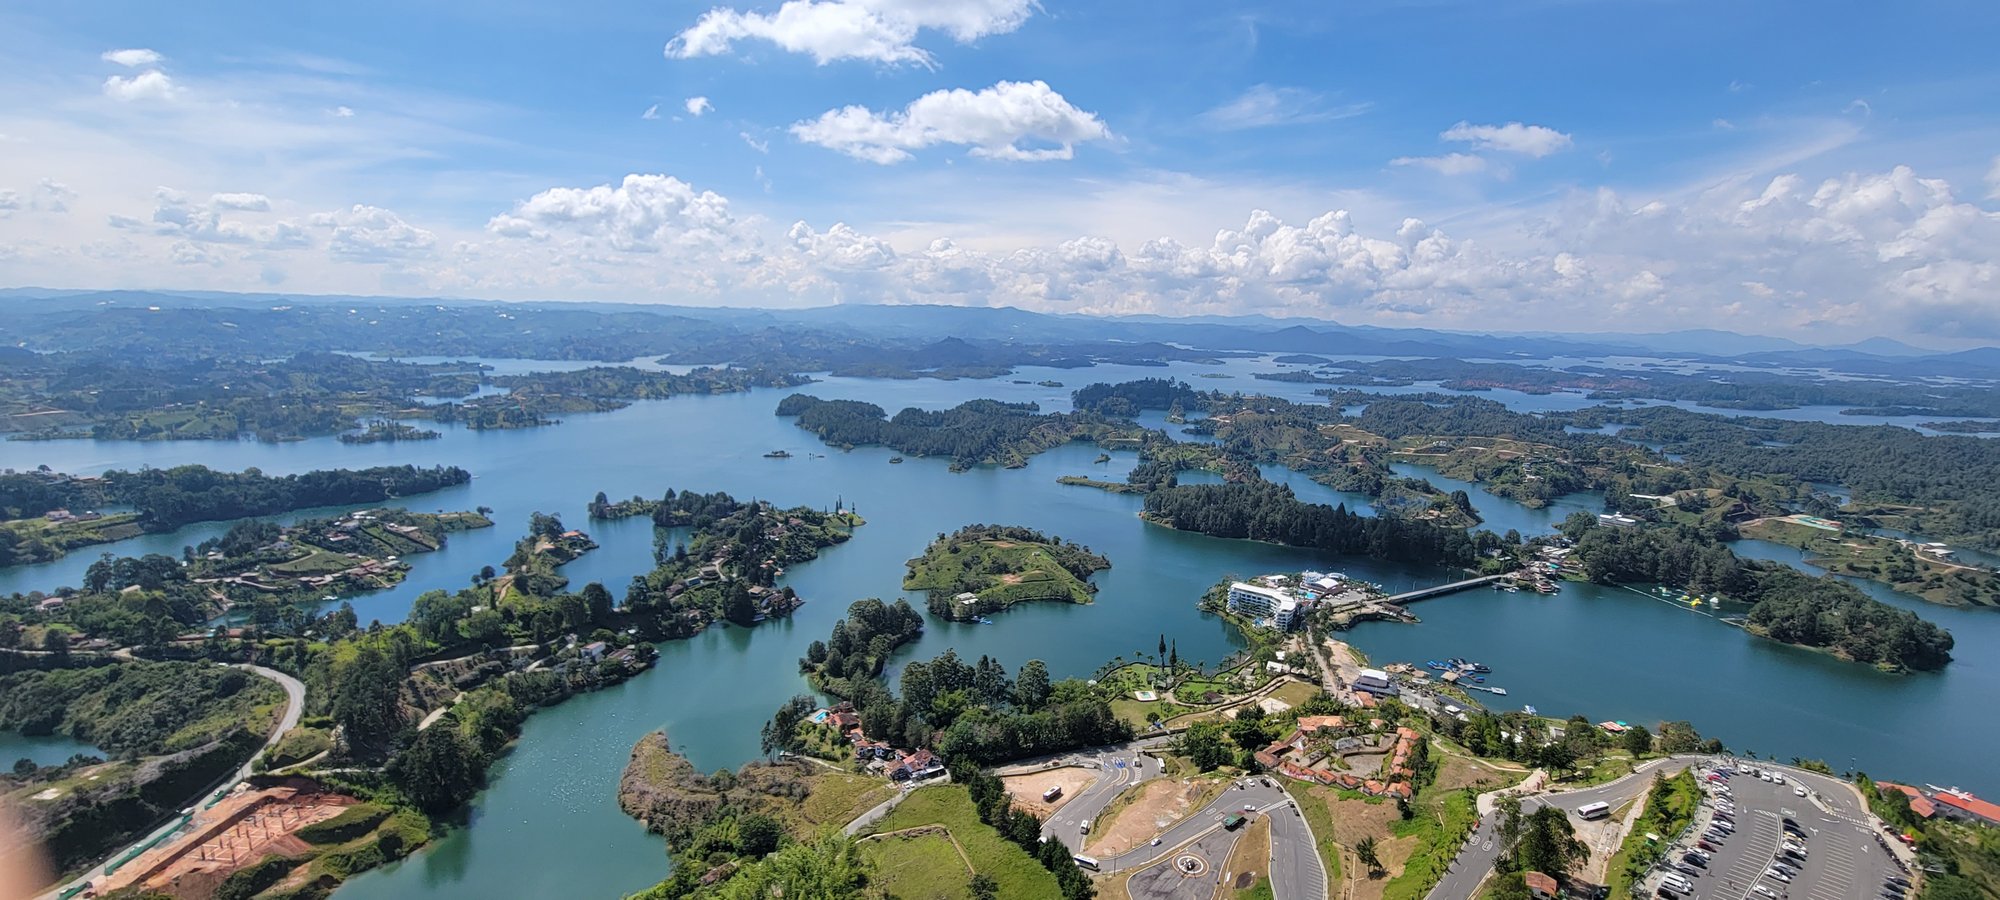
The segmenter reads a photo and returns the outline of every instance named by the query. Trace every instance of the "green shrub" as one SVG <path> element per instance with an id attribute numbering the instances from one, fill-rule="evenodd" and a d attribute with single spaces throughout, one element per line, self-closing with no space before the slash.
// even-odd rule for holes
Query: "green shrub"
<path id="1" fill-rule="evenodd" d="M 296 834 L 300 839 L 313 844 L 337 844 L 353 840 L 368 833 L 389 816 L 389 810 L 373 804 L 361 803 L 350 807 L 331 818 L 302 828 Z"/>

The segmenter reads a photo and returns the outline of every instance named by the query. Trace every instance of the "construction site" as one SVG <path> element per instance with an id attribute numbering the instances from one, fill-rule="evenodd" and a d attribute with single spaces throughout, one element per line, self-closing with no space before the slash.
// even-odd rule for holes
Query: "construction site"
<path id="1" fill-rule="evenodd" d="M 101 894 L 129 886 L 185 898 L 209 898 L 230 874 L 272 855 L 303 856 L 316 849 L 295 835 L 300 829 L 332 818 L 357 802 L 352 797 L 326 792 L 312 782 L 300 779 L 259 790 L 239 789 L 211 807 L 196 812 L 175 836 L 119 867 L 98 889 Z"/>

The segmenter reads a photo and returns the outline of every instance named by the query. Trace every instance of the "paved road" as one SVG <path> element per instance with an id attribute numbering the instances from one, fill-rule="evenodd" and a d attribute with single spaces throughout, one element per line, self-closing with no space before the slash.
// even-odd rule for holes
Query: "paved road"
<path id="1" fill-rule="evenodd" d="M 1129 896 L 1135 900 L 1211 900 L 1217 893 L 1230 854 L 1241 833 L 1217 828 L 1202 835 L 1191 843 L 1177 849 L 1174 854 L 1132 874 L 1126 885 Z"/>
<path id="2" fill-rule="evenodd" d="M 1115 798 L 1124 791 L 1163 774 L 1162 762 L 1138 752 L 1130 745 L 1089 755 L 1077 762 L 1095 765 L 1099 771 L 1098 778 L 1055 811 L 1044 823 L 1042 833 L 1044 838 L 1055 837 L 1069 848 L 1072 854 L 1081 853 L 1085 836 L 1081 828 L 1085 821 L 1095 821 Z"/>
<path id="3" fill-rule="evenodd" d="M 1272 876 L 1274 896 L 1280 900 L 1323 900 L 1329 896 L 1329 879 L 1309 825 L 1294 804 L 1288 801 L 1285 807 L 1270 811 L 1271 831 L 1271 848 L 1270 871 Z"/>
<path id="4" fill-rule="evenodd" d="M 1427 900 L 1467 900 L 1473 896 L 1479 884 L 1493 868 L 1501 849 L 1498 831 L 1499 815 L 1481 816 L 1479 824 L 1444 877 L 1427 896 Z M 1593 802 L 1604 802 L 1615 809 L 1648 791 L 1653 773 L 1664 771 L 1678 771 L 1695 761 L 1690 758 L 1668 758 L 1644 763 L 1632 774 L 1600 786 L 1551 794 L 1539 794 L 1524 798 L 1522 804 L 1523 813 L 1530 812 L 1544 805 L 1556 806 L 1573 814 L 1576 809 Z"/>
<path id="5" fill-rule="evenodd" d="M 262 749 L 243 764 L 225 784 L 234 784 L 248 777 L 253 772 L 255 763 L 290 730 L 297 725 L 302 715 L 305 689 L 302 683 L 286 674 L 269 668 L 244 664 L 236 667 L 277 682 L 283 689 L 287 698 L 287 706 L 278 724 Z M 90 870 L 44 894 L 37 900 L 49 900 L 59 896 L 62 890 L 81 882 L 94 882 L 106 876 L 104 869 L 110 860 L 120 858 L 132 848 L 145 844 L 180 827 L 179 815 L 172 820 L 126 847 L 111 854 Z"/>
<path id="6" fill-rule="evenodd" d="M 1765 782 L 1751 774 L 1736 774 L 1727 784 L 1733 793 L 1735 833 L 1719 841 L 1709 865 L 1691 878 L 1695 897 L 1716 900 L 1768 900 L 1754 885 L 1760 885 L 1779 897 L 1794 900 L 1867 900 L 1876 896 L 1886 876 L 1899 869 L 1894 857 L 1878 839 L 1872 821 L 1851 788 L 1835 778 L 1754 762 L 1753 766 L 1785 775 L 1788 784 Z M 1804 832 L 1807 859 L 1789 883 L 1767 875 L 1784 837 L 1783 819 L 1792 818 Z M 1696 823 L 1704 829 L 1714 814 L 1715 797 L 1706 798 Z M 1658 874 L 1646 878 L 1646 888 L 1658 887 Z M 1796 789 L 1804 787 L 1810 796 L 1800 797 Z"/>

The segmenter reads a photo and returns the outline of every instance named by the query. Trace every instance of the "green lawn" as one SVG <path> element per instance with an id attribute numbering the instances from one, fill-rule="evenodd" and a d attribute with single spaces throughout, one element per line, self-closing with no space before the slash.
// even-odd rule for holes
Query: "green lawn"
<path id="1" fill-rule="evenodd" d="M 910 837 L 893 837 L 865 842 L 861 846 L 861 853 L 874 867 L 877 879 L 894 897 L 957 899 L 971 897 L 969 883 L 971 876 L 950 840 L 941 834 L 923 834 Z M 1002 896 L 1016 896 L 1003 892 Z"/>
<path id="2" fill-rule="evenodd" d="M 874 830 L 882 833 L 928 825 L 944 825 L 965 849 L 976 870 L 997 880 L 1001 897 L 1055 897 L 1061 894 L 1054 876 L 1035 859 L 979 820 L 966 788 L 956 785 L 936 785 L 917 789 Z M 934 894 L 928 889 L 956 883 L 962 891 L 970 879 L 957 855 L 940 842 L 936 852 L 907 855 L 916 857 L 915 864 L 891 872 L 886 866 L 880 873 L 882 886 L 891 894 L 901 897 L 960 896 L 952 893 Z M 890 861 L 900 862 L 905 855 L 889 850 Z"/>
<path id="3" fill-rule="evenodd" d="M 896 788 L 885 780 L 875 777 L 828 772 L 814 777 L 811 792 L 799 809 L 808 824 L 814 826 L 843 826 L 859 814 L 880 804 L 894 794 Z"/>
<path id="4" fill-rule="evenodd" d="M 954 535 L 931 545 L 922 556 L 909 562 L 903 589 L 975 593 L 982 599 L 981 609 L 1002 609 L 1015 603 L 1042 600 L 1087 604 L 1093 599 L 1089 585 L 1060 564 L 1051 546 L 1035 542 L 1001 539 L 966 540 Z"/>
<path id="5" fill-rule="evenodd" d="M 344 555 L 312 547 L 307 554 L 292 560 L 267 566 L 271 573 L 289 576 L 305 576 L 335 573 L 352 567 L 358 563 Z"/>

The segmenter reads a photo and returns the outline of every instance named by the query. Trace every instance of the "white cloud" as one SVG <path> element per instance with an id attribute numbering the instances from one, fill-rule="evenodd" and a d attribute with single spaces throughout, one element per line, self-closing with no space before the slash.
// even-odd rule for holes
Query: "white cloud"
<path id="1" fill-rule="evenodd" d="M 163 61 L 162 55 L 150 49 L 135 48 L 131 49 L 118 49 L 105 52 L 100 57 L 105 61 L 132 68 L 156 65 Z"/>
<path id="2" fill-rule="evenodd" d="M 968 145 L 973 156 L 1026 161 L 1071 159 L 1075 143 L 1111 139 L 1111 132 L 1096 115 L 1078 109 L 1043 82 L 1003 82 L 975 92 L 962 89 L 942 90 L 921 96 L 899 112 L 880 114 L 860 106 L 849 106 L 791 126 L 791 133 L 798 139 L 876 163 L 891 164 L 912 158 L 911 151 L 938 144 Z"/>
<path id="3" fill-rule="evenodd" d="M 270 199 L 262 194 L 252 193 L 218 193 L 212 196 L 210 203 L 215 208 L 225 210 L 265 212 L 271 209 Z"/>
<path id="4" fill-rule="evenodd" d="M 962 44 L 987 36 L 1011 32 L 1020 27 L 1036 9 L 1033 0 L 787 0 L 773 13 L 748 12 L 719 7 L 711 10 L 667 43 L 665 53 L 670 58 L 690 58 L 725 54 L 740 40 L 765 40 L 788 52 L 810 55 L 820 65 L 839 60 L 852 59 L 888 64 L 933 65 L 933 57 L 914 43 L 923 30 L 941 31 Z"/>
<path id="5" fill-rule="evenodd" d="M 1204 112 L 1200 117 L 1203 123 L 1213 128 L 1233 130 L 1304 124 L 1348 118 L 1365 113 L 1371 106 L 1365 102 L 1333 106 L 1326 105 L 1324 96 L 1316 92 L 1294 87 L 1278 87 L 1259 83 L 1232 100 Z"/>
<path id="6" fill-rule="evenodd" d="M 333 108 L 329 113 L 336 118 L 353 118 L 356 112 L 350 107 L 344 105 L 340 105 Z"/>
<path id="7" fill-rule="evenodd" d="M 690 185 L 672 176 L 632 174 L 616 186 L 600 185 L 589 188 L 554 188 L 540 192 L 519 204 L 510 212 L 491 219 L 487 230 L 503 237 L 542 240 L 564 235 L 602 240 L 614 249 L 627 252 L 654 252 L 671 245 L 712 245 L 734 240 L 738 226 L 728 209 L 728 201 L 712 191 L 697 191 Z"/>
<path id="8" fill-rule="evenodd" d="M 656 103 L 651 105 L 642 112 L 640 118 L 643 120 L 655 120 L 659 119 L 659 104 Z"/>
<path id="9" fill-rule="evenodd" d="M 204 203 L 191 199 L 181 191 L 161 186 L 154 193 L 154 208 L 148 219 L 113 214 L 108 220 L 112 228 L 175 238 L 178 244 L 232 244 L 270 248 L 284 248 L 304 245 L 303 234 L 294 223 L 283 221 L 261 225 L 236 219 L 224 219 L 223 212 L 263 213 L 270 211 L 270 201 L 265 195 L 249 193 L 218 193 Z"/>
<path id="10" fill-rule="evenodd" d="M 430 256 L 436 243 L 435 235 L 430 231 L 411 225 L 389 210 L 361 204 L 346 209 L 312 215 L 309 221 L 313 227 L 329 230 L 328 251 L 335 260 L 363 263 L 392 262 Z"/>
<path id="11" fill-rule="evenodd" d="M 1731 121 L 1725 118 L 1714 118 L 1711 123 L 1712 127 L 1718 130 L 1733 130 L 1737 127 Z"/>
<path id="12" fill-rule="evenodd" d="M 1391 160 L 1391 166 L 1414 166 L 1430 169 L 1444 175 L 1452 176 L 1478 173 L 1488 170 L 1488 160 L 1475 154 L 1451 153 L 1439 156 L 1423 157 L 1401 157 Z"/>
<path id="13" fill-rule="evenodd" d="M 1987 199 L 2000 199 L 2000 155 L 1996 155 L 1993 159 L 1990 168 L 1985 177 L 1986 184 L 1989 189 Z"/>
<path id="14" fill-rule="evenodd" d="M 1843 112 L 1848 113 L 1858 113 L 1864 116 L 1872 115 L 1872 105 L 1862 98 L 1856 98 L 1844 107 Z"/>
<path id="15" fill-rule="evenodd" d="M 151 69 L 130 77 L 114 75 L 106 79 L 103 85 L 104 94 L 114 99 L 126 102 L 148 100 L 168 100 L 178 95 L 179 89 L 168 75 L 156 69 Z"/>
<path id="16" fill-rule="evenodd" d="M 1504 125 L 1476 125 L 1463 121 L 1439 134 L 1444 141 L 1471 143 L 1475 149 L 1494 150 L 1542 158 L 1573 146 L 1571 136 L 1543 126 L 1511 122 Z"/>
<path id="17" fill-rule="evenodd" d="M 769 150 L 769 142 L 764 140 L 759 140 L 754 137 L 748 132 L 740 132 L 739 136 L 747 146 L 761 154 L 767 154 Z"/>
<path id="18" fill-rule="evenodd" d="M 700 117 L 714 108 L 706 96 L 696 96 L 685 99 L 683 106 L 691 116 Z"/>

